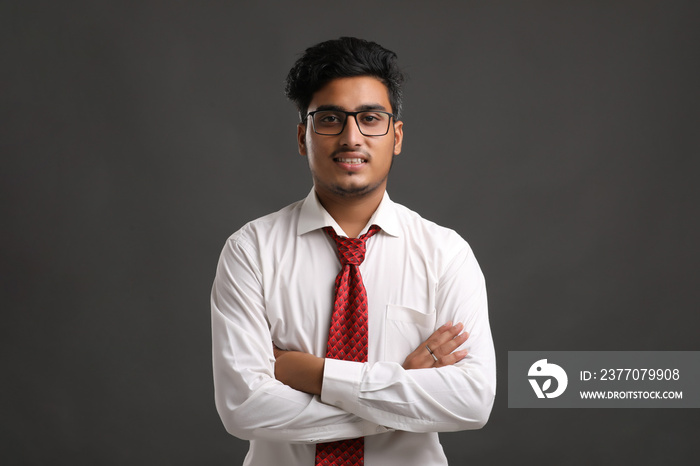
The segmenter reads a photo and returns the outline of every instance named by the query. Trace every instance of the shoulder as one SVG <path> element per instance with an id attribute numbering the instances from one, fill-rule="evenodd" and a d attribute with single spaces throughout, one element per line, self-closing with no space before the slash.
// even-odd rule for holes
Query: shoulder
<path id="1" fill-rule="evenodd" d="M 289 205 L 277 211 L 251 221 L 247 223 L 229 237 L 228 241 L 249 248 L 253 247 L 257 248 L 281 236 L 288 236 L 293 235 L 297 225 L 300 210 L 303 200 Z"/>
<path id="2" fill-rule="evenodd" d="M 474 259 L 471 248 L 465 239 L 454 230 L 437 224 L 424 218 L 416 212 L 400 204 L 393 203 L 405 248 L 408 253 L 416 254 L 435 266 L 437 272 L 441 274 L 456 260 L 461 262 L 469 258 Z"/>
<path id="3" fill-rule="evenodd" d="M 455 230 L 439 225 L 432 221 L 424 218 L 416 212 L 398 203 L 393 203 L 397 217 L 403 234 L 415 241 L 417 245 L 423 244 L 430 245 L 436 249 L 449 250 L 461 249 L 469 247 L 467 243 Z"/>

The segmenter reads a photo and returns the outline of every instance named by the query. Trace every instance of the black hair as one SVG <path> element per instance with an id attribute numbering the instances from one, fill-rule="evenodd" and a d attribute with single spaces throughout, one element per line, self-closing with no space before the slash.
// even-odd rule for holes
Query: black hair
<path id="1" fill-rule="evenodd" d="M 392 111 L 399 120 L 402 108 L 402 86 L 404 76 L 397 63 L 397 55 L 376 43 L 352 37 L 342 37 L 338 39 L 326 41 L 308 48 L 296 62 L 287 75 L 285 90 L 286 96 L 296 105 L 302 121 L 306 115 L 313 94 L 333 79 L 346 77 L 369 76 L 377 78 L 387 87 Z"/>

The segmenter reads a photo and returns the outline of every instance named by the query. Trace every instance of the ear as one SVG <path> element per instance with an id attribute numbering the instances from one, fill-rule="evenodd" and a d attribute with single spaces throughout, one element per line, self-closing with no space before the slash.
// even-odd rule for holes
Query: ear
<path id="1" fill-rule="evenodd" d="M 301 156 L 306 156 L 307 154 L 305 136 L 306 138 L 306 127 L 303 123 L 299 123 L 297 127 L 297 134 L 298 150 Z"/>
<path id="2" fill-rule="evenodd" d="M 394 148 L 393 155 L 399 155 L 401 151 L 403 139 L 403 121 L 396 121 L 394 124 Z"/>

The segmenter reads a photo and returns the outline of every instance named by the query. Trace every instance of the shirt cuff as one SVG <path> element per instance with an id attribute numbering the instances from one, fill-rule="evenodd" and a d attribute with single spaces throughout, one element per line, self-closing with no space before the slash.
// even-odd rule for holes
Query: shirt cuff
<path id="1" fill-rule="evenodd" d="M 364 363 L 358 362 L 339 360 L 326 358 L 324 363 L 323 382 L 321 396 L 321 401 L 327 404 L 346 410 L 352 405 L 357 403 L 361 378 L 364 368 Z"/>

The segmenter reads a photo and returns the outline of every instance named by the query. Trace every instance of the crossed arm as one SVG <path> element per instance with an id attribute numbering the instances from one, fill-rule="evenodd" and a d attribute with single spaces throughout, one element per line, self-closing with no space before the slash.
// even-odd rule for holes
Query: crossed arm
<path id="1" fill-rule="evenodd" d="M 462 323 L 452 325 L 450 321 L 439 328 L 415 350 L 407 356 L 402 365 L 403 369 L 422 369 L 447 366 L 455 364 L 467 356 L 467 350 L 454 351 L 468 339 L 468 333 L 463 331 L 464 327 Z M 276 379 L 294 389 L 314 395 L 321 395 L 323 386 L 323 375 L 325 359 L 308 353 L 282 350 L 273 345 L 273 350 L 276 361 L 274 373 Z M 436 361 L 426 347 L 429 347 L 437 359 Z"/>
<path id="2" fill-rule="evenodd" d="M 254 250 L 236 241 L 229 241 L 223 252 L 212 291 L 212 326 L 215 399 L 221 419 L 230 433 L 242 439 L 257 438 L 296 443 L 311 443 L 378 434 L 393 430 L 416 432 L 452 431 L 479 428 L 488 420 L 495 392 L 495 362 L 486 309 L 486 298 L 483 278 L 469 250 L 465 249 L 455 257 L 437 291 L 435 308 L 444 311 L 443 316 L 460 324 L 445 324 L 407 355 L 402 365 L 389 360 L 372 363 L 360 363 L 321 358 L 301 352 L 274 349 L 261 286 L 261 276 Z M 425 347 L 426 343 L 439 359 L 436 363 Z"/>

